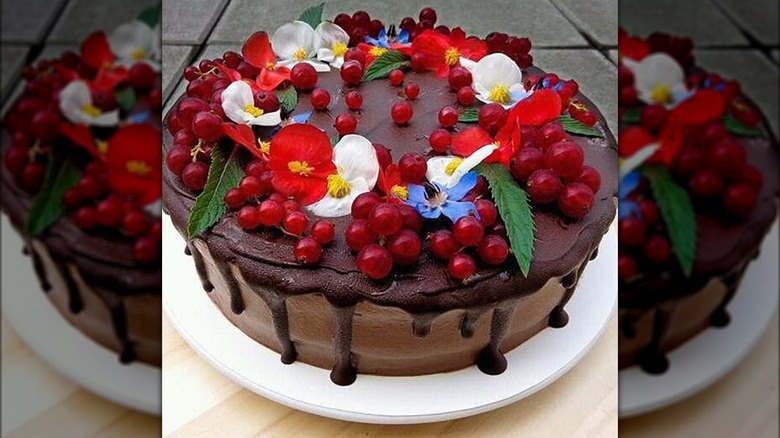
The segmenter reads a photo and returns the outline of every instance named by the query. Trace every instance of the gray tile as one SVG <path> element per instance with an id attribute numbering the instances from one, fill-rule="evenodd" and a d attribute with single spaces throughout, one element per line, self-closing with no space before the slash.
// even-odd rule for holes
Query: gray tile
<path id="1" fill-rule="evenodd" d="M 599 52 L 595 50 L 571 49 L 567 50 L 540 49 L 532 51 L 535 65 L 548 72 L 555 73 L 565 79 L 573 79 L 578 82 L 581 92 L 597 106 L 607 121 L 612 132 L 616 134 L 617 122 L 617 67 Z"/>
<path id="2" fill-rule="evenodd" d="M 20 72 L 25 63 L 29 50 L 29 46 L 17 45 L 4 45 L 0 46 L 0 85 L 0 96 L 4 99 L 10 90 L 12 90 L 14 85 L 17 81 Z"/>
<path id="3" fill-rule="evenodd" d="M 636 34 L 645 37 L 656 31 L 691 37 L 697 47 L 732 45 L 749 45 L 747 41 L 736 27 L 718 9 L 710 0 L 657 0 L 653 1 L 639 0 L 620 0 L 620 8 L 619 23 L 631 34 Z"/>
<path id="4" fill-rule="evenodd" d="M 780 51 L 779 49 L 778 49 L 771 50 L 771 56 L 774 60 L 776 63 L 780 63 Z"/>
<path id="5" fill-rule="evenodd" d="M 134 19 L 146 8 L 159 3 L 159 0 L 136 0 L 132 1 L 118 0 L 70 0 L 60 16 L 49 37 L 49 42 L 62 43 L 79 43 L 94 31 L 103 30 L 109 33 L 119 25 Z"/>
<path id="6" fill-rule="evenodd" d="M 194 51 L 194 47 L 190 46 L 181 46 L 163 45 L 162 50 L 162 76 L 163 98 L 166 99 L 172 91 L 181 76 L 185 64 L 188 63 Z"/>
<path id="7" fill-rule="evenodd" d="M 76 50 L 78 46 L 70 44 L 54 44 L 45 46 L 38 55 L 32 62 L 34 63 L 38 61 L 38 60 L 52 58 L 56 57 L 68 50 Z M 15 85 L 11 90 L 7 98 L 4 97 L 3 106 L 0 114 L 4 115 L 22 93 L 24 89 L 24 85 L 23 81 L 17 81 Z"/>
<path id="8" fill-rule="evenodd" d="M 608 53 L 609 58 L 617 65 L 619 61 L 618 56 L 618 50 L 609 50 Z"/>
<path id="9" fill-rule="evenodd" d="M 581 31 L 597 42 L 600 46 L 617 46 L 618 13 L 618 0 L 593 0 L 589 1 L 573 0 L 552 0 L 574 24 Z"/>
<path id="10" fill-rule="evenodd" d="M 163 43 L 191 44 L 202 44 L 218 18 L 227 0 L 165 0 L 162 5 L 165 24 L 163 28 Z M 276 9 L 274 8 L 261 8 L 256 1 L 251 5 L 245 5 L 249 9 L 260 12 L 264 9 Z"/>
<path id="11" fill-rule="evenodd" d="M 204 59 L 213 59 L 222 55 L 226 51 L 235 49 L 235 44 L 210 44 L 192 60 L 187 65 L 194 65 Z M 163 115 L 167 114 L 168 110 L 185 91 L 188 82 L 182 78 L 178 83 L 174 82 L 170 85 L 175 87 L 169 94 L 163 110 Z M 183 63 L 181 67 L 185 67 Z M 163 72 L 164 76 L 167 73 Z"/>
<path id="12" fill-rule="evenodd" d="M 437 10 L 439 24 L 463 27 L 467 33 L 483 37 L 492 31 L 501 31 L 530 37 L 535 47 L 556 46 L 588 46 L 587 42 L 564 16 L 547 0 L 491 0 L 484 8 L 473 0 L 429 0 L 424 3 Z M 247 0 L 233 0 L 226 9 L 210 38 L 210 42 L 226 42 L 241 43 L 252 33 L 259 30 L 265 30 L 271 33 L 282 24 L 296 19 L 305 8 L 320 1 L 291 2 L 275 3 L 273 7 L 264 6 L 269 1 Z M 421 7 L 411 6 L 400 8 L 397 3 L 384 0 L 335 0 L 326 3 L 324 15 L 325 19 L 332 19 L 341 11 L 352 13 L 357 10 L 366 10 L 372 17 L 381 19 L 387 25 L 398 22 L 406 16 L 417 17 Z"/>
<path id="13" fill-rule="evenodd" d="M 780 13 L 780 3 L 776 0 L 754 0 L 750 1 L 738 0 L 715 0 L 737 24 L 740 27 L 746 31 L 757 40 L 763 44 L 776 46 L 780 44 L 780 31 L 777 18 Z"/>
<path id="14" fill-rule="evenodd" d="M 754 50 L 700 50 L 695 52 L 697 62 L 703 69 L 710 69 L 724 77 L 738 80 L 744 93 L 755 101 L 767 117 L 772 128 L 777 136 L 778 130 L 778 121 L 780 117 L 778 106 L 779 93 L 778 88 L 778 77 L 779 71 L 777 66 L 763 54 Z"/>
<path id="15" fill-rule="evenodd" d="M 55 19 L 65 0 L 2 0 L 2 16 L 0 20 L 2 30 L 0 34 L 4 43 L 19 43 L 36 44 L 41 42 L 47 30 Z"/>

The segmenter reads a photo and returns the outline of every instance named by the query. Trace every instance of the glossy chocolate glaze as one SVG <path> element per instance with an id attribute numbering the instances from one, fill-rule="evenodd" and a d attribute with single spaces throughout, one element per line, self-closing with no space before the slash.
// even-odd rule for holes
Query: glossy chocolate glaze
<path id="1" fill-rule="evenodd" d="M 238 227 L 234 213 L 227 214 L 212 228 L 196 238 L 207 244 L 231 290 L 231 309 L 237 313 L 243 312 L 244 304 L 231 266 L 238 270 L 245 281 L 265 289 L 271 288 L 280 296 L 321 293 L 334 306 L 338 319 L 336 349 L 341 358 L 334 370 L 334 382 L 348 384 L 352 373 L 346 365 L 346 341 L 349 336 L 349 309 L 361 300 L 403 309 L 420 321 L 415 329 L 424 331 L 425 321 L 452 309 L 489 309 L 499 302 L 532 294 L 538 290 L 551 278 L 576 273 L 598 244 L 616 214 L 617 156 L 616 144 L 603 118 L 590 101 L 579 95 L 599 117 L 596 129 L 605 134 L 604 138 L 573 137 L 585 150 L 586 162 L 601 171 L 602 187 L 596 195 L 593 210 L 581 221 L 569 221 L 551 208 L 534 207 L 536 231 L 534 257 L 528 278 L 522 275 L 513 259 L 498 268 L 480 267 L 475 278 L 466 285 L 451 279 L 446 270 L 446 264 L 434 259 L 425 250 L 418 264 L 405 270 L 398 269 L 385 281 L 372 281 L 357 270 L 354 254 L 347 247 L 343 236 L 350 217 L 335 218 L 336 240 L 325 249 L 320 263 L 312 267 L 301 266 L 293 260 L 292 251 L 295 240 L 275 230 L 247 232 Z M 364 98 L 363 110 L 354 113 L 359 121 L 356 133 L 389 148 L 396 162 L 406 152 L 426 152 L 430 149 L 425 136 L 438 126 L 437 113 L 444 106 L 457 106 L 455 94 L 450 91 L 445 80 L 426 73 L 420 74 L 408 72 L 405 81 L 417 83 L 422 91 L 418 100 L 411 101 L 415 114 L 408 127 L 398 127 L 390 119 L 390 108 L 393 102 L 402 99 L 402 87 L 393 87 L 386 79 L 362 83 L 359 88 Z M 176 228 L 184 235 L 188 216 L 196 195 L 188 189 L 166 167 L 163 177 L 163 210 L 170 215 Z M 343 83 L 337 71 L 319 75 L 319 86 L 328 89 L 332 97 L 331 112 L 314 112 L 308 123 L 321 128 L 331 137 L 337 134 L 332 125 L 336 115 L 347 111 L 343 96 L 352 89 Z M 212 285 L 192 244 L 188 244 L 206 290 Z M 494 353 L 502 335 L 500 310 L 496 309 L 494 321 L 496 335 L 490 344 Z M 293 115 L 312 110 L 308 95 L 302 93 Z M 560 327 L 567 320 L 562 302 L 552 319 Z M 484 369 L 500 367 L 495 352 Z M 172 136 L 164 130 L 164 150 L 172 146 Z M 531 67 L 524 74 L 542 74 L 541 70 Z M 469 332 L 468 318 L 461 329 L 465 337 Z M 284 317 L 272 307 L 275 319 Z"/>

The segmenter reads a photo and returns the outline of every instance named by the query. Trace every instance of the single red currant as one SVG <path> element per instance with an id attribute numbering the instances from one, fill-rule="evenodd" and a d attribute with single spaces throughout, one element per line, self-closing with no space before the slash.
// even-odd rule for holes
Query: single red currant
<path id="1" fill-rule="evenodd" d="M 594 194 L 598 192 L 601 186 L 601 179 L 600 174 L 597 169 L 593 167 L 588 165 L 584 165 L 580 174 L 576 179 L 577 182 L 580 182 L 586 185 L 591 189 Z"/>
<path id="2" fill-rule="evenodd" d="M 469 255 L 462 253 L 457 253 L 448 261 L 448 272 L 454 279 L 463 281 L 466 280 L 476 272 L 476 265 L 474 259 Z"/>
<path id="3" fill-rule="evenodd" d="M 483 227 L 488 227 L 494 225 L 497 220 L 498 216 L 498 212 L 496 207 L 494 203 L 488 200 L 484 199 L 480 199 L 475 202 L 476 209 Z"/>
<path id="4" fill-rule="evenodd" d="M 63 203 L 67 209 L 73 209 L 79 206 L 82 202 L 82 198 L 80 193 L 77 188 L 73 187 L 65 190 L 63 194 Z"/>
<path id="5" fill-rule="evenodd" d="M 330 103 L 331 99 L 330 93 L 325 89 L 321 88 L 315 88 L 311 94 L 310 98 L 312 106 L 315 110 L 322 111 L 327 110 Z"/>
<path id="6" fill-rule="evenodd" d="M 646 228 L 642 220 L 634 216 L 630 216 L 619 220 L 618 228 L 618 236 L 620 244 L 624 246 L 629 247 L 641 245 L 644 241 Z"/>
<path id="7" fill-rule="evenodd" d="M 387 240 L 387 248 L 390 252 L 395 263 L 402 266 L 408 266 L 417 263 L 422 248 L 422 244 L 418 234 L 411 230 L 404 229 L 394 235 Z"/>
<path id="8" fill-rule="evenodd" d="M 480 242 L 477 249 L 477 252 L 481 260 L 490 265 L 500 265 L 505 261 L 509 254 L 509 245 L 505 239 L 495 234 L 491 234 L 485 236 Z"/>
<path id="9" fill-rule="evenodd" d="M 404 74 L 402 70 L 398 69 L 394 69 L 396 70 L 391 71 L 389 77 L 390 83 L 394 86 L 400 86 L 403 82 L 404 78 Z"/>
<path id="10" fill-rule="evenodd" d="M 36 162 L 30 162 L 23 166 L 20 176 L 20 183 L 23 189 L 32 193 L 37 192 L 42 187 L 45 171 L 45 167 L 43 164 Z"/>
<path id="11" fill-rule="evenodd" d="M 318 80 L 318 76 L 314 67 L 310 64 L 303 62 L 301 62 L 292 67 L 290 71 L 290 79 L 293 86 L 300 91 L 310 91 L 316 87 Z"/>
<path id="12" fill-rule="evenodd" d="M 297 242 L 294 249 L 294 256 L 297 262 L 306 265 L 312 265 L 318 263 L 322 256 L 322 247 L 313 237 L 304 237 Z"/>
<path id="13" fill-rule="evenodd" d="M 637 271 L 637 264 L 634 258 L 629 255 L 624 254 L 619 256 L 618 261 L 618 274 L 620 279 L 624 281 L 629 279 L 636 275 Z"/>
<path id="14" fill-rule="evenodd" d="M 296 201 L 293 199 L 287 199 L 281 204 L 285 213 L 289 213 L 295 211 L 299 211 L 300 209 L 300 204 Z"/>
<path id="15" fill-rule="evenodd" d="M 138 237 L 149 231 L 149 224 L 145 213 L 139 210 L 135 210 L 125 214 L 122 220 L 121 227 L 124 232 L 131 236 Z"/>
<path id="16" fill-rule="evenodd" d="M 451 134 L 448 130 L 441 128 L 437 128 L 430 133 L 428 140 L 430 145 L 434 152 L 441 154 L 446 152 L 451 144 L 452 138 Z"/>
<path id="17" fill-rule="evenodd" d="M 280 109 L 281 104 L 277 96 L 274 92 L 264 91 L 260 90 L 254 94 L 254 102 L 256 107 L 262 110 L 266 113 L 274 112 Z"/>
<path id="18" fill-rule="evenodd" d="M 560 178 L 551 171 L 547 169 L 540 169 L 535 171 L 529 176 L 527 184 L 527 191 L 531 201 L 537 204 L 546 204 L 555 201 L 559 196 L 564 188 Z"/>
<path id="19" fill-rule="evenodd" d="M 562 178 L 569 179 L 575 179 L 581 174 L 584 160 L 584 154 L 581 147 L 577 144 L 571 141 L 563 141 L 552 144 L 545 153 L 545 165 L 557 175 Z"/>
<path id="20" fill-rule="evenodd" d="M 347 61 L 341 66 L 340 73 L 342 80 L 346 83 L 350 85 L 358 85 L 362 80 L 364 72 L 363 64 L 356 60 L 350 60 L 352 61 Z"/>
<path id="21" fill-rule="evenodd" d="M 756 193 L 752 187 L 745 183 L 735 183 L 726 188 L 723 199 L 723 205 L 728 212 L 738 218 L 746 218 L 752 213 L 755 208 L 757 201 L 757 197 Z"/>
<path id="22" fill-rule="evenodd" d="M 455 126 L 458 122 L 459 115 L 456 109 L 448 106 L 441 109 L 438 114 L 438 120 L 440 125 L 444 128 L 450 128 Z"/>
<path id="23" fill-rule="evenodd" d="M 354 219 L 347 227 L 345 231 L 345 239 L 348 246 L 354 251 L 359 251 L 368 245 L 376 242 L 377 236 L 375 232 L 371 228 L 367 219 Z"/>
<path id="24" fill-rule="evenodd" d="M 358 91 L 354 90 L 347 93 L 345 98 L 347 106 L 351 110 L 355 111 L 361 109 L 363 102 L 363 95 Z"/>
<path id="25" fill-rule="evenodd" d="M 564 188 L 558 199 L 558 207 L 567 216 L 577 219 L 584 217 L 591 209 L 593 205 L 594 195 L 590 187 L 582 183 L 576 181 L 567 184 Z"/>
<path id="26" fill-rule="evenodd" d="M 207 179 L 209 167 L 208 165 L 202 162 L 197 161 L 195 162 L 191 162 L 185 166 L 182 172 L 182 180 L 185 186 L 192 190 L 199 191 L 203 189 Z"/>
<path id="27" fill-rule="evenodd" d="M 256 209 L 258 213 L 258 224 L 268 227 L 271 227 L 280 225 L 286 213 L 281 204 L 275 201 L 267 199 L 260 203 Z"/>
<path id="28" fill-rule="evenodd" d="M 283 220 L 282 225 L 285 230 L 286 231 L 291 234 L 299 236 L 303 234 L 308 227 L 309 220 L 305 213 L 301 211 L 294 211 L 286 214 Z"/>
<path id="29" fill-rule="evenodd" d="M 399 211 L 396 205 L 385 203 L 379 203 L 372 209 L 369 215 L 369 224 L 372 230 L 377 234 L 381 236 L 390 236 L 398 232 L 403 225 L 403 220 Z"/>
<path id="30" fill-rule="evenodd" d="M 393 104 L 391 111 L 391 116 L 393 120 L 396 124 L 400 126 L 405 125 L 409 123 L 413 116 L 413 108 L 408 102 L 404 101 L 400 101 Z"/>
<path id="31" fill-rule="evenodd" d="M 410 100 L 416 100 L 420 93 L 420 86 L 414 83 L 410 83 L 405 86 L 404 91 L 405 96 Z"/>
<path id="32" fill-rule="evenodd" d="M 333 223 L 325 220 L 316 220 L 312 226 L 311 233 L 311 237 L 321 245 L 326 245 L 332 242 L 335 237 L 335 227 Z"/>
<path id="33" fill-rule="evenodd" d="M 392 269 L 393 265 L 393 257 L 388 249 L 376 244 L 369 244 L 360 250 L 356 259 L 357 265 L 361 272 L 375 280 L 381 279 L 387 277 Z"/>
<path id="34" fill-rule="evenodd" d="M 358 61 L 365 69 L 366 61 L 367 61 L 366 56 L 366 52 L 363 51 L 355 47 L 348 49 L 344 56 L 344 62 L 353 61 Z"/>
<path id="35" fill-rule="evenodd" d="M 114 198 L 107 198 L 98 203 L 96 210 L 97 216 L 97 221 L 99 225 L 107 227 L 114 227 L 120 224 L 122 220 L 124 212 L 123 211 L 121 202 Z"/>
<path id="36" fill-rule="evenodd" d="M 464 246 L 472 246 L 478 244 L 484 235 L 484 228 L 481 222 L 473 216 L 465 216 L 460 218 L 453 224 L 452 231 L 455 238 L 458 242 Z"/>
<path id="37" fill-rule="evenodd" d="M 644 128 L 650 131 L 654 131 L 662 127 L 667 117 L 667 111 L 663 105 L 659 104 L 651 104 L 643 107 L 641 111 L 641 123 Z"/>
<path id="38" fill-rule="evenodd" d="M 414 231 L 416 233 L 420 233 L 422 230 L 424 224 L 423 217 L 419 214 L 415 208 L 411 206 L 406 204 L 398 205 L 398 210 L 401 215 L 403 223 L 403 228 Z"/>
<path id="39" fill-rule="evenodd" d="M 234 209 L 240 208 L 245 203 L 246 197 L 240 189 L 236 188 L 233 188 L 228 190 L 225 194 L 224 199 L 225 203 L 229 208 Z"/>
<path id="40" fill-rule="evenodd" d="M 97 225 L 97 213 L 95 207 L 91 206 L 84 206 L 79 208 L 76 212 L 74 217 L 74 221 L 77 226 L 83 230 L 89 230 L 93 228 Z"/>
<path id="41" fill-rule="evenodd" d="M 472 106 L 476 100 L 476 96 L 474 90 L 468 86 L 464 86 L 458 90 L 457 95 L 457 100 L 460 105 L 465 106 Z"/>
<path id="42" fill-rule="evenodd" d="M 534 171 L 541 169 L 544 165 L 544 153 L 539 149 L 532 147 L 524 147 L 515 152 L 510 159 L 509 169 L 514 178 L 520 182 L 525 182 Z"/>
<path id="43" fill-rule="evenodd" d="M 354 219 L 367 219 L 374 207 L 382 201 L 381 196 L 374 192 L 366 192 L 357 196 L 354 200 L 351 206 L 351 214 Z"/>
<path id="44" fill-rule="evenodd" d="M 160 256 L 160 248 L 159 243 L 150 237 L 141 237 L 134 243 L 133 254 L 135 259 L 143 263 L 151 263 L 157 261 Z"/>
<path id="45" fill-rule="evenodd" d="M 644 222 L 648 226 L 652 226 L 658 223 L 660 217 L 660 213 L 655 201 L 644 199 L 637 202 L 638 207 Z"/>
<path id="46" fill-rule="evenodd" d="M 245 198 L 254 198 L 259 196 L 262 192 L 263 187 L 260 179 L 254 176 L 247 175 L 240 181 L 238 187 Z"/>
<path id="47" fill-rule="evenodd" d="M 415 184 L 421 183 L 425 177 L 427 170 L 427 163 L 423 156 L 417 153 L 407 153 L 401 157 L 398 164 L 401 175 L 404 181 Z"/>
<path id="48" fill-rule="evenodd" d="M 491 103 L 481 106 L 478 113 L 478 122 L 479 126 L 493 134 L 505 124 L 508 114 L 506 110 L 498 103 Z"/>
<path id="49" fill-rule="evenodd" d="M 561 125 L 557 122 L 553 122 L 545 125 L 541 128 L 540 133 L 539 145 L 545 150 L 550 146 L 555 143 L 562 141 L 566 139 L 566 135 L 565 131 Z"/>
<path id="50" fill-rule="evenodd" d="M 697 147 L 688 147 L 681 150 L 677 156 L 674 163 L 674 173 L 681 178 L 689 178 L 696 172 L 704 168 L 706 156 L 703 150 Z"/>
<path id="51" fill-rule="evenodd" d="M 337 116 L 335 120 L 334 126 L 341 137 L 342 136 L 354 133 L 357 127 L 358 121 L 353 115 L 348 113 L 344 113 Z"/>
<path id="52" fill-rule="evenodd" d="M 143 90 L 151 89 L 156 83 L 158 76 L 157 74 L 151 66 L 142 62 L 137 62 L 130 68 L 129 72 L 128 81 L 133 88 Z"/>
<path id="53" fill-rule="evenodd" d="M 465 68 L 460 66 L 456 66 L 451 68 L 448 75 L 448 83 L 452 91 L 456 92 L 463 88 L 472 85 L 472 74 Z"/>
<path id="54" fill-rule="evenodd" d="M 724 183 L 722 178 L 718 174 L 711 170 L 707 169 L 703 169 L 696 172 L 691 178 L 689 183 L 692 194 L 696 197 L 703 200 L 715 198 L 722 193 L 724 188 Z"/>
<path id="55" fill-rule="evenodd" d="M 763 185 L 763 176 L 761 172 L 755 167 L 751 165 L 747 165 L 739 179 L 742 182 L 744 182 L 750 186 L 757 193 L 760 191 Z"/>
<path id="56" fill-rule="evenodd" d="M 646 241 L 643 248 L 644 255 L 653 263 L 660 264 L 667 260 L 671 252 L 671 247 L 669 241 L 664 237 L 660 235 L 651 235 Z"/>
<path id="57" fill-rule="evenodd" d="M 237 221 L 240 227 L 245 230 L 251 230 L 257 228 L 260 224 L 260 215 L 258 209 L 254 206 L 250 206 L 248 205 L 241 208 L 238 213 Z"/>
<path id="58" fill-rule="evenodd" d="M 379 164 L 381 169 L 386 169 L 392 162 L 392 156 L 390 150 L 385 146 L 381 144 L 377 143 L 373 143 L 374 148 L 376 153 Z"/>
<path id="59" fill-rule="evenodd" d="M 461 246 L 456 239 L 451 231 L 445 229 L 441 229 L 436 231 L 429 236 L 429 247 L 431 252 L 435 257 L 443 259 L 449 259 L 461 249 Z"/>
<path id="60" fill-rule="evenodd" d="M 734 179 L 740 176 L 744 170 L 747 160 L 747 154 L 743 146 L 739 144 L 736 140 L 728 139 L 719 142 L 712 146 L 708 155 L 708 161 L 710 168 L 723 177 L 730 179 Z"/>

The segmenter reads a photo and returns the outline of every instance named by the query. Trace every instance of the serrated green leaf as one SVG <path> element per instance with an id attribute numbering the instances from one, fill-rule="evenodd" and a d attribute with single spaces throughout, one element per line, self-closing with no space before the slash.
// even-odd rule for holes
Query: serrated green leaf
<path id="1" fill-rule="evenodd" d="M 308 23 L 312 28 L 316 28 L 322 21 L 322 18 L 324 6 L 324 2 L 319 4 L 308 8 L 301 13 L 297 21 L 302 21 Z"/>
<path id="2" fill-rule="evenodd" d="M 340 137 L 338 134 L 330 138 L 330 142 L 332 146 L 334 146 L 340 141 Z"/>
<path id="3" fill-rule="evenodd" d="M 211 155 L 212 159 L 206 184 L 202 192 L 198 195 L 188 218 L 187 233 L 189 238 L 196 236 L 214 225 L 224 214 L 226 210 L 224 199 L 225 193 L 230 189 L 236 187 L 245 174 L 238 163 L 236 152 L 239 148 L 234 148 L 228 153 L 225 146 L 213 148 Z"/>
<path id="4" fill-rule="evenodd" d="M 757 129 L 750 127 L 746 125 L 730 114 L 725 114 L 722 119 L 724 127 L 728 132 L 738 136 L 751 137 L 759 137 L 763 135 L 761 131 Z"/>
<path id="5" fill-rule="evenodd" d="M 126 111 L 130 111 L 134 107 L 137 97 L 133 87 L 127 86 L 122 89 L 115 91 L 115 97 L 117 104 L 122 110 Z"/>
<path id="6" fill-rule="evenodd" d="M 478 122 L 478 118 L 479 110 L 476 108 L 469 108 L 460 113 L 458 121 L 461 123 L 474 123 Z"/>
<path id="7" fill-rule="evenodd" d="M 573 134 L 590 137 L 605 137 L 602 133 L 592 127 L 590 127 L 575 119 L 570 114 L 561 114 L 559 117 L 559 121 L 564 129 L 566 131 Z"/>
<path id="8" fill-rule="evenodd" d="M 143 10 L 139 15 L 137 19 L 147 24 L 150 28 L 154 28 L 160 21 L 161 13 L 162 15 L 161 5 L 160 4 L 151 6 Z"/>
<path id="9" fill-rule="evenodd" d="M 626 124 L 637 124 L 641 122 L 641 109 L 638 107 L 632 107 L 624 112 L 620 119 L 620 122 Z"/>
<path id="10" fill-rule="evenodd" d="M 696 222 L 692 204 L 688 192 L 674 182 L 673 177 L 666 168 L 658 165 L 643 166 L 642 172 L 648 179 L 668 232 L 674 252 L 686 276 L 690 276 L 695 258 L 696 246 Z"/>
<path id="11" fill-rule="evenodd" d="M 280 102 L 282 110 L 286 113 L 290 113 L 294 110 L 297 105 L 298 101 L 298 95 L 296 89 L 291 86 L 290 87 L 276 91 L 276 94 Z"/>
<path id="12" fill-rule="evenodd" d="M 496 163 L 492 164 L 483 163 L 476 167 L 479 174 L 487 179 L 493 198 L 506 227 L 511 248 L 523 275 L 527 276 L 529 271 L 533 255 L 534 237 L 534 220 L 526 192 L 518 185 L 505 166 Z"/>
<path id="13" fill-rule="evenodd" d="M 363 81 L 369 81 L 388 77 L 393 70 L 401 68 L 409 64 L 406 58 L 401 52 L 394 50 L 389 50 L 375 59 L 369 66 L 364 75 Z"/>
<path id="14" fill-rule="evenodd" d="M 34 199 L 27 214 L 24 228 L 26 236 L 32 236 L 40 234 L 60 218 L 64 211 L 63 194 L 67 189 L 76 186 L 81 176 L 81 172 L 73 163 L 69 156 L 64 159 L 52 156 L 48 162 L 43 184 L 41 189 Z"/>

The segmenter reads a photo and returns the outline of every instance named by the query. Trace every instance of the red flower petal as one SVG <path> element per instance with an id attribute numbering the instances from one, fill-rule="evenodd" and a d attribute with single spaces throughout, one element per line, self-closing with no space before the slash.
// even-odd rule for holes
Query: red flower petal
<path id="1" fill-rule="evenodd" d="M 452 141 L 451 150 L 453 154 L 463 157 L 467 157 L 483 146 L 493 143 L 493 139 L 487 131 L 479 127 L 469 127 L 456 134 Z"/>
<path id="2" fill-rule="evenodd" d="M 109 183 L 113 189 L 121 195 L 135 197 L 142 205 L 154 201 L 161 196 L 161 180 L 162 158 L 160 147 L 162 140 L 161 131 L 149 125 L 129 125 L 119 129 L 110 139 L 106 159 L 106 163 L 109 174 Z M 142 166 L 142 170 L 137 169 Z"/>
<path id="3" fill-rule="evenodd" d="M 323 198 L 327 192 L 327 181 L 323 178 L 319 178 L 301 177 L 290 172 L 275 172 L 272 183 L 275 190 L 284 195 L 292 197 L 298 200 L 302 205 L 309 205 Z M 335 172 L 335 165 L 333 169 L 331 173 Z"/>
<path id="4" fill-rule="evenodd" d="M 260 31 L 252 34 L 242 48 L 242 54 L 245 60 L 245 61 L 258 68 L 267 68 L 271 65 L 275 65 L 277 59 L 273 51 L 267 32 Z"/>
<path id="5" fill-rule="evenodd" d="M 73 124 L 65 122 L 60 122 L 60 132 L 73 142 L 73 143 L 82 147 L 94 157 L 99 157 L 99 152 L 96 147 L 94 142 L 94 138 L 91 131 L 88 126 L 81 124 Z"/>
<path id="6" fill-rule="evenodd" d="M 482 40 L 475 37 L 469 37 L 457 45 L 453 44 L 453 46 L 457 48 L 461 56 L 474 61 L 478 61 L 486 55 L 488 51 L 486 43 Z"/>
<path id="7" fill-rule="evenodd" d="M 449 66 L 445 63 L 445 53 L 447 49 L 451 47 L 450 40 L 447 36 L 429 29 L 424 31 L 414 39 L 412 46 L 412 53 L 423 53 L 425 56 L 420 64 L 427 70 L 436 71 L 439 77 L 445 76 L 449 70 Z"/>
<path id="8" fill-rule="evenodd" d="M 245 124 L 235 124 L 226 122 L 222 124 L 223 132 L 235 142 L 243 146 L 256 157 L 261 159 L 265 159 L 258 146 L 258 144 L 251 127 Z"/>
<path id="9" fill-rule="evenodd" d="M 129 71 L 124 66 L 118 66 L 114 68 L 103 68 L 99 70 L 97 75 L 92 83 L 92 87 L 96 89 L 111 92 L 121 83 L 129 79 Z"/>
<path id="10" fill-rule="evenodd" d="M 408 57 L 411 56 L 412 52 L 412 46 L 408 44 L 391 43 L 390 45 L 390 49 L 398 51 Z"/>
<path id="11" fill-rule="evenodd" d="M 256 84 L 260 90 L 267 91 L 272 91 L 279 87 L 281 84 L 290 79 L 290 69 L 287 67 L 281 66 L 283 67 L 277 67 L 273 70 L 266 69 L 262 69 L 260 74 L 256 80 Z"/>
<path id="12" fill-rule="evenodd" d="M 94 32 L 85 39 L 80 48 L 82 59 L 86 64 L 96 69 L 100 69 L 113 64 L 115 59 L 114 55 L 111 51 L 107 38 L 104 32 Z"/>
<path id="13" fill-rule="evenodd" d="M 624 56 L 633 60 L 640 61 L 650 53 L 650 47 L 648 43 L 639 37 L 625 37 L 619 39 L 619 52 L 620 56 Z"/>
<path id="14" fill-rule="evenodd" d="M 527 125 L 540 126 L 558 118 L 561 112 L 562 106 L 561 100 L 559 96 L 555 91 L 548 89 L 542 89 L 534 92 L 528 97 L 517 104 L 511 111 L 508 120 L 510 120 L 515 117 L 521 125 Z"/>
<path id="15" fill-rule="evenodd" d="M 645 146 L 655 142 L 655 139 L 651 133 L 645 129 L 639 126 L 632 126 L 623 130 L 619 135 L 619 156 L 624 157 L 629 157 Z"/>
<path id="16" fill-rule="evenodd" d="M 292 124 L 282 128 L 271 140 L 269 166 L 277 165 L 281 169 L 286 169 L 289 161 L 305 161 L 310 165 L 316 168 L 320 164 L 328 163 L 332 164 L 332 147 L 328 136 L 320 129 L 308 124 Z"/>
<path id="17" fill-rule="evenodd" d="M 230 68 L 226 66 L 222 63 L 215 63 L 214 65 L 221 71 L 232 81 L 235 81 L 243 79 L 242 78 L 241 74 L 237 71 Z"/>
<path id="18" fill-rule="evenodd" d="M 720 119 L 725 111 L 725 103 L 721 94 L 713 90 L 707 89 L 697 91 L 694 95 L 680 103 L 674 110 L 671 117 L 677 118 L 683 123 L 689 125 L 699 125 L 712 120 Z"/>

